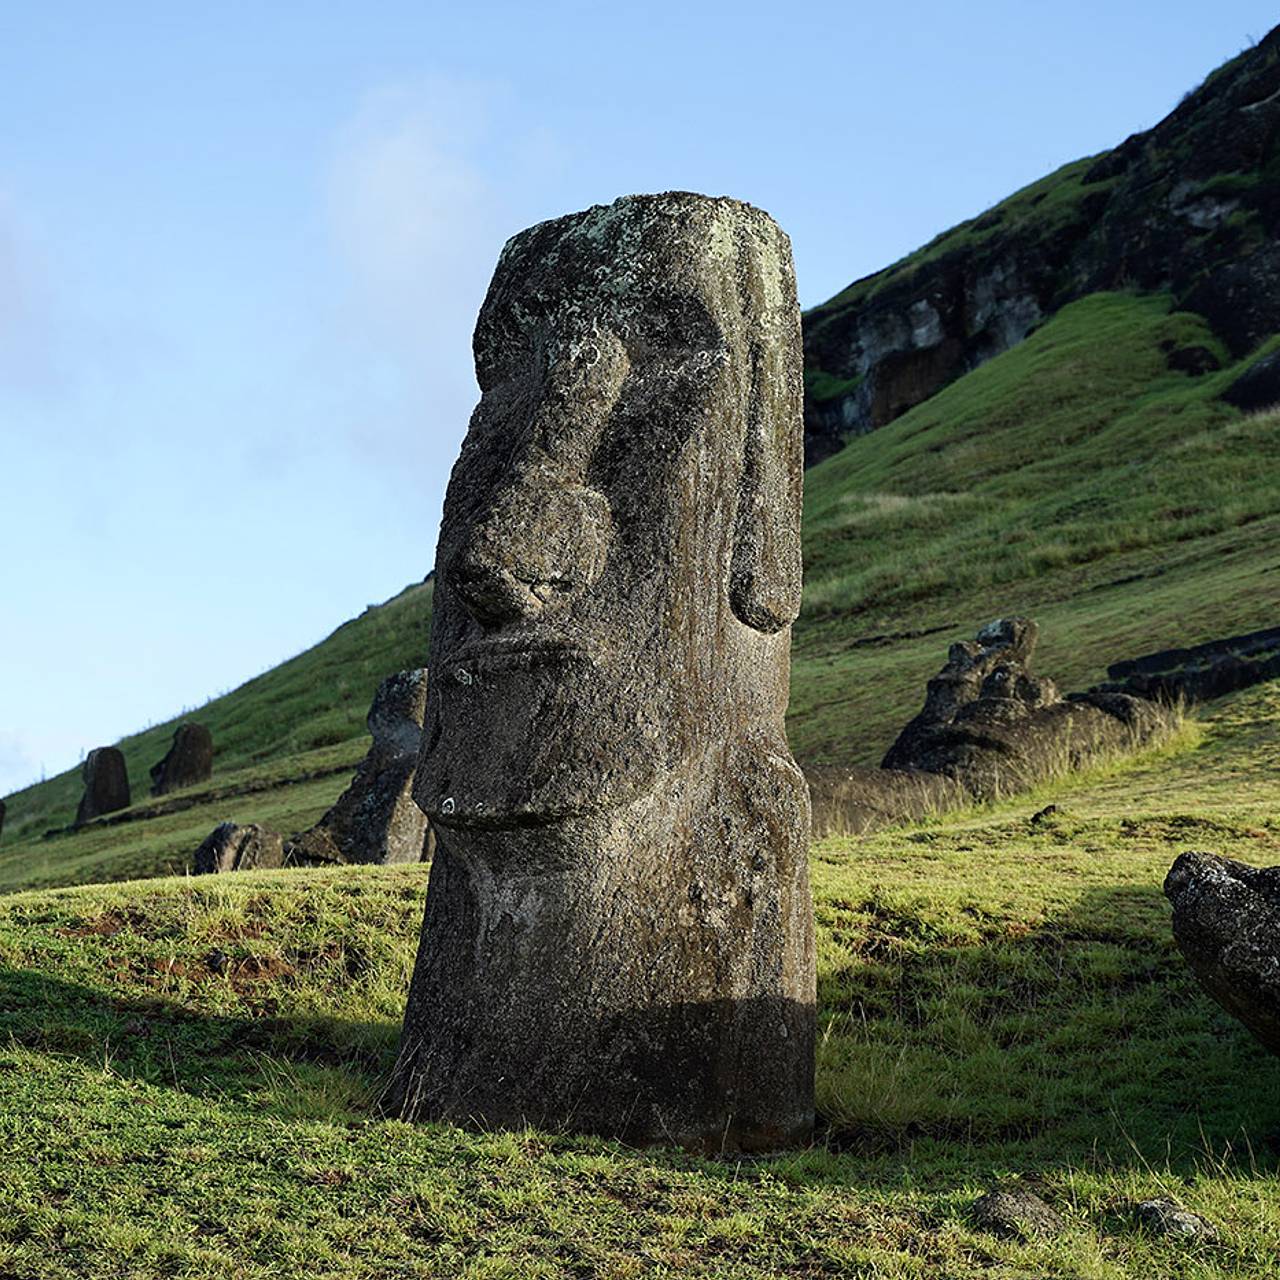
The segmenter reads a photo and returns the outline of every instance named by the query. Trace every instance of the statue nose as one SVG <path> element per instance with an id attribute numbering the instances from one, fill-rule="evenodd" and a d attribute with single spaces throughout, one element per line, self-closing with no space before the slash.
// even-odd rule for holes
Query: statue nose
<path id="1" fill-rule="evenodd" d="M 473 529 L 446 573 L 470 613 L 484 625 L 493 626 L 537 619 L 565 605 L 599 578 L 607 556 L 611 525 L 609 502 L 599 491 L 577 484 L 557 484 L 540 481 L 516 486 L 503 492 Z"/>

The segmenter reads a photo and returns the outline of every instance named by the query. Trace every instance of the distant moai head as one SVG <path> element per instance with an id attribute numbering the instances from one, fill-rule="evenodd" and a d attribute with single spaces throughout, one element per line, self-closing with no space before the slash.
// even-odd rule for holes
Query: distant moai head
<path id="1" fill-rule="evenodd" d="M 438 550 L 428 703 L 415 799 L 434 821 L 458 827 L 528 826 L 617 808 L 647 790 L 698 750 L 741 731 L 780 738 L 788 684 L 788 626 L 800 608 L 801 376 L 798 306 L 789 243 L 768 215 L 734 200 L 672 193 L 629 198 L 535 226 L 507 243 L 478 320 L 474 342 L 481 397 L 449 484 Z"/>

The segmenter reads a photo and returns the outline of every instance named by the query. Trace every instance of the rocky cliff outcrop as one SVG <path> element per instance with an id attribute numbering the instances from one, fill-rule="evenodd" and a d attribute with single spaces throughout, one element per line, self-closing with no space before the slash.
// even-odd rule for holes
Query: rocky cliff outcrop
<path id="1" fill-rule="evenodd" d="M 804 317 L 806 372 L 806 458 L 811 464 L 837 450 L 847 438 L 882 426 L 967 372 L 1014 345 L 1067 302 L 1100 290 L 1128 288 L 1171 291 L 1176 306 L 1203 314 L 1234 355 L 1241 357 L 1280 326 L 1280 38 L 1280 28 L 1215 72 L 1154 129 L 1133 136 L 1111 152 L 1069 165 L 941 237 L 893 267 L 858 282 Z"/>

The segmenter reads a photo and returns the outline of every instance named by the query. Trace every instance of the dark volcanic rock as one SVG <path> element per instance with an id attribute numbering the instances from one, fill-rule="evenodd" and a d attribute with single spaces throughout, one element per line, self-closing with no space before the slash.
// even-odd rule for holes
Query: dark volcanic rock
<path id="1" fill-rule="evenodd" d="M 74 825 L 79 826 L 101 815 L 129 807 L 131 796 L 125 760 L 121 751 L 113 746 L 91 750 L 84 762 L 82 772 L 85 790 L 79 805 Z"/>
<path id="2" fill-rule="evenodd" d="M 223 873 L 232 871 L 280 867 L 284 865 L 284 852 L 282 836 L 255 824 L 240 826 L 230 822 L 224 822 L 214 829 L 195 851 L 193 869 L 195 874 Z"/>
<path id="3" fill-rule="evenodd" d="M 1171 703 L 1181 700 L 1189 702 L 1207 701 L 1270 680 L 1280 678 L 1280 628 L 1270 628 L 1185 648 L 1174 648 L 1115 663 L 1108 667 L 1109 682 L 1099 687 L 1093 694 L 1120 692 Z"/>
<path id="4" fill-rule="evenodd" d="M 439 540 L 426 719 L 415 794 L 437 832 L 423 933 L 387 1109 L 404 1117 L 567 1128 L 712 1151 L 773 1149 L 808 1137 L 813 1121 L 815 951 L 807 868 L 808 793 L 784 738 L 791 625 L 800 605 L 801 395 L 799 320 L 789 242 L 766 215 L 737 201 L 676 193 L 633 197 L 540 224 L 507 242 L 479 318 L 474 343 L 482 396 L 450 481 Z"/>
<path id="5" fill-rule="evenodd" d="M 152 796 L 159 796 L 175 790 L 209 780 L 212 775 L 213 753 L 212 737 L 207 727 L 197 723 L 188 723 L 180 726 L 175 732 L 170 750 L 150 771 Z"/>
<path id="6" fill-rule="evenodd" d="M 1192 852 L 1178 857 L 1165 880 L 1164 890 L 1173 906 L 1173 931 L 1177 943 L 1202 986 L 1222 1007 L 1241 1021 L 1271 1052 L 1280 1053 L 1280 867 L 1256 868 L 1208 853 Z"/>
<path id="7" fill-rule="evenodd" d="M 1222 394 L 1222 399 L 1244 411 L 1253 411 L 1280 405 L 1280 349 L 1253 362 Z"/>
<path id="8" fill-rule="evenodd" d="M 978 1199 L 971 1209 L 972 1222 L 980 1229 L 1002 1237 L 1011 1239 L 1046 1238 L 1059 1234 L 1066 1228 L 1063 1219 L 1038 1195 L 1027 1187 L 1016 1185 L 995 1188 Z"/>
<path id="9" fill-rule="evenodd" d="M 1201 344 L 1172 349 L 1167 356 L 1167 365 L 1170 370 L 1187 373 L 1195 378 L 1221 369 L 1221 363 L 1213 351 Z"/>
<path id="10" fill-rule="evenodd" d="M 1170 290 L 1178 308 L 1201 313 L 1237 359 L 1280 328 L 1280 35 L 1279 28 L 1204 82 L 1161 122 L 1089 165 L 1051 177 L 1038 195 L 1023 192 L 896 265 L 856 283 L 804 317 L 805 362 L 811 380 L 805 408 L 807 461 L 819 461 L 851 436 L 877 428 L 1016 343 L 1067 303 L 1103 289 Z M 1193 373 L 1208 362 L 1199 354 L 1186 357 Z"/>
<path id="11" fill-rule="evenodd" d="M 1133 1206 L 1133 1216 L 1141 1227 L 1153 1235 L 1187 1242 L 1198 1241 L 1214 1241 L 1219 1237 L 1216 1228 L 1203 1217 L 1185 1208 L 1169 1197 L 1160 1197 L 1139 1202 Z"/>
<path id="12" fill-rule="evenodd" d="M 1038 633 L 1035 623 L 1026 618 L 1007 618 L 984 626 L 974 641 L 953 644 L 943 671 L 929 681 L 924 709 L 905 727 L 881 764 L 885 770 L 921 770 L 951 778 L 973 796 L 984 799 L 1022 789 L 1051 776 L 1077 769 L 1100 755 L 1134 747 L 1156 736 L 1168 723 L 1167 714 L 1156 705 L 1121 693 L 1089 693 L 1062 699 L 1051 681 L 1032 674 L 1029 666 Z"/>
<path id="13" fill-rule="evenodd" d="M 420 744 L 427 685 L 427 669 L 417 669 L 388 676 L 379 686 L 366 720 L 374 742 L 349 787 L 315 827 L 289 840 L 286 851 L 289 865 L 417 862 L 427 856 L 428 829 L 426 816 L 413 800 L 412 787 Z"/>

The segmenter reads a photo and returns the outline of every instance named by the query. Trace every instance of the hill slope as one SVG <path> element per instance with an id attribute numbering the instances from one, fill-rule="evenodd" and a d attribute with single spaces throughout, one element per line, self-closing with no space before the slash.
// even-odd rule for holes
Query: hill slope
<path id="1" fill-rule="evenodd" d="M 729 1164 L 539 1132 L 475 1135 L 448 1126 L 387 1123 L 372 1108 L 391 1061 L 421 915 L 424 867 L 249 873 L 212 880 L 166 880 L 6 896 L 0 906 L 0 1139 L 11 1154 L 0 1187 L 0 1273 L 50 1280 L 102 1273 L 134 1277 L 605 1276 L 984 1276 L 1221 1278 L 1269 1275 L 1280 1245 L 1276 1192 L 1274 1060 L 1199 991 L 1172 944 L 1159 884 L 1174 855 L 1193 843 L 1253 862 L 1280 862 L 1280 686 L 1254 689 L 1217 706 L 1198 745 L 1056 789 L 1057 817 L 1032 827 L 1027 818 L 1044 796 L 916 829 L 815 847 L 820 1035 L 817 1094 L 824 1127 L 815 1148 L 765 1162 Z M 1031 1177 L 1068 1222 L 1061 1238 L 1024 1244 L 980 1234 L 966 1218 L 975 1195 L 1011 1173 Z M 1156 1239 L 1138 1230 L 1125 1204 L 1169 1194 L 1216 1222 L 1223 1241 L 1209 1246 Z"/>
<path id="2" fill-rule="evenodd" d="M 811 463 L 837 450 L 846 437 L 882 426 L 962 374 L 1015 345 L 1067 303 L 1097 291 L 1133 288 L 1171 293 L 1179 307 L 1203 314 L 1236 358 L 1280 330 L 1280 32 L 1279 28 L 1213 73 L 1158 125 L 1108 152 L 1067 165 L 882 271 L 857 282 L 806 315 L 806 450 Z"/>

